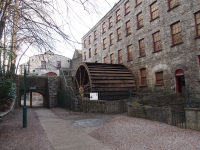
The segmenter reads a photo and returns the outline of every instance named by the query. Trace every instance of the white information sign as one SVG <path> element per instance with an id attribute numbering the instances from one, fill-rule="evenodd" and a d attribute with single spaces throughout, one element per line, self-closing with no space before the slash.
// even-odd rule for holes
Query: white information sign
<path id="1" fill-rule="evenodd" d="M 90 93 L 90 100 L 98 100 L 98 93 Z"/>

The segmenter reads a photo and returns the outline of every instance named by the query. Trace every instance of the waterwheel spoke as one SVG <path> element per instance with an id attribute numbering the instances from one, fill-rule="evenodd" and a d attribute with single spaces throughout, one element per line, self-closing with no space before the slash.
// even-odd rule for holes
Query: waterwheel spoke
<path id="1" fill-rule="evenodd" d="M 90 86 L 89 82 L 85 85 L 83 85 L 83 89 L 84 88 L 88 86 Z"/>
<path id="2" fill-rule="evenodd" d="M 79 68 L 80 80 L 79 84 L 80 82 L 80 86 L 82 86 L 81 77 L 81 68 Z"/>
<path id="3" fill-rule="evenodd" d="M 85 80 L 85 76 L 86 70 L 84 70 L 84 72 L 82 84 L 83 85 Z"/>
<path id="4" fill-rule="evenodd" d="M 79 84 L 76 77 L 75 80 L 77 84 L 78 88 L 79 87 L 81 86 Z"/>
<path id="5" fill-rule="evenodd" d="M 82 89 L 85 91 L 91 88 L 89 87 L 91 86 L 88 86 Z"/>

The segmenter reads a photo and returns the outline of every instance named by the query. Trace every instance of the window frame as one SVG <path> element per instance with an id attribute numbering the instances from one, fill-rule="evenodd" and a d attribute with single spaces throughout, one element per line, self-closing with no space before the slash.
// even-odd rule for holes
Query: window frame
<path id="1" fill-rule="evenodd" d="M 150 18 L 151 16 L 150 20 L 152 21 L 158 18 L 159 17 L 158 10 L 158 5 L 156 0 L 155 2 L 153 2 L 150 6 Z M 157 9 L 156 9 L 153 11 L 154 4 L 155 6 L 156 4 Z M 156 13 L 157 11 L 157 16 L 153 17 L 154 13 Z"/>
<path id="2" fill-rule="evenodd" d="M 84 48 L 86 48 L 86 38 L 84 41 Z"/>
<path id="3" fill-rule="evenodd" d="M 91 48 L 89 48 L 89 58 L 91 58 Z"/>
<path id="4" fill-rule="evenodd" d="M 126 36 L 130 35 L 131 33 L 131 24 L 129 19 L 126 23 Z"/>
<path id="5" fill-rule="evenodd" d="M 84 62 L 86 59 L 86 50 L 84 53 Z"/>
<path id="6" fill-rule="evenodd" d="M 97 44 L 95 44 L 94 47 L 94 55 L 98 54 L 97 53 Z"/>
<path id="7" fill-rule="evenodd" d="M 41 69 L 46 69 L 46 61 L 41 61 Z"/>
<path id="8" fill-rule="evenodd" d="M 106 49 L 106 38 L 104 38 L 103 41 L 103 50 Z"/>
<path id="9" fill-rule="evenodd" d="M 147 84 L 147 75 L 146 68 L 142 68 L 141 70 L 140 68 L 140 85 L 142 86 L 146 86 Z M 145 72 L 146 73 L 143 72 L 144 70 Z M 142 75 L 146 74 L 145 75 L 145 76 Z"/>
<path id="10" fill-rule="evenodd" d="M 137 6 L 142 3 L 142 0 L 135 0 L 136 6 Z"/>
<path id="11" fill-rule="evenodd" d="M 198 25 L 197 23 L 197 14 L 199 14 L 199 21 L 200 19 L 200 11 L 199 11 L 194 14 L 195 18 L 195 24 L 196 36 L 199 37 L 200 35 L 200 20 Z M 198 31 L 199 31 L 199 32 L 198 33 Z"/>
<path id="12" fill-rule="evenodd" d="M 110 46 L 113 45 L 113 33 L 110 33 L 109 37 L 110 41 Z"/>
<path id="13" fill-rule="evenodd" d="M 120 41 L 122 38 L 121 27 L 117 28 L 117 41 Z"/>
<path id="14" fill-rule="evenodd" d="M 145 46 L 144 39 L 145 38 L 141 39 L 138 41 L 139 51 L 139 56 L 142 57 L 146 55 L 145 52 Z"/>
<path id="15" fill-rule="evenodd" d="M 171 25 L 170 24 L 171 30 L 171 35 L 172 41 L 172 45 L 176 45 L 182 43 L 183 41 L 182 37 L 181 26 L 180 21 L 178 21 L 176 22 Z M 173 28 L 178 24 L 179 25 L 180 31 L 176 33 L 173 33 L 174 29 Z M 181 40 L 177 42 L 175 42 L 175 37 L 176 35 L 180 35 L 181 36 Z M 175 29 L 177 29 L 176 27 Z"/>
<path id="16" fill-rule="evenodd" d="M 59 69 L 61 68 L 61 61 L 57 61 L 56 64 L 56 68 Z"/>
<path id="17" fill-rule="evenodd" d="M 126 16 L 129 12 L 130 14 L 130 1 L 128 0 L 124 5 L 125 14 Z"/>
<path id="18" fill-rule="evenodd" d="M 132 45 L 128 45 L 127 48 L 127 61 L 129 61 L 133 60 L 133 54 L 132 56 L 133 52 L 132 49 Z"/>
<path id="19" fill-rule="evenodd" d="M 114 64 L 114 54 L 112 54 L 114 53 L 110 54 L 110 63 L 113 64 Z"/>
<path id="20" fill-rule="evenodd" d="M 109 19 L 109 27 L 110 29 L 113 25 L 113 22 L 112 15 Z"/>
<path id="21" fill-rule="evenodd" d="M 102 34 L 106 32 L 106 24 L 105 21 L 102 25 Z"/>
<path id="22" fill-rule="evenodd" d="M 88 44 L 91 44 L 91 35 L 89 35 L 88 40 Z"/>
<path id="23" fill-rule="evenodd" d="M 141 12 L 137 14 L 137 17 L 136 18 L 137 18 L 137 29 L 139 29 L 142 28 L 145 25 L 143 24 L 143 15 L 142 12 Z M 139 17 L 141 17 L 140 19 Z M 142 15 L 140 16 L 140 15 Z M 141 23 L 141 24 L 140 24 Z"/>
<path id="24" fill-rule="evenodd" d="M 179 4 L 178 0 L 174 0 L 168 0 L 168 9 L 170 10 L 174 8 L 179 5 Z M 171 6 L 171 3 L 174 3 L 174 1 L 176 2 L 175 3 L 173 6 Z"/>
<path id="25" fill-rule="evenodd" d="M 162 45 L 161 40 L 160 31 L 158 31 L 152 34 L 153 42 L 153 46 L 154 52 L 161 51 L 162 49 Z M 160 42 L 158 43 L 160 43 L 159 47 L 160 45 L 160 49 L 156 49 L 156 43 Z M 158 34 L 159 36 L 159 40 L 155 41 L 155 35 Z"/>
<path id="26" fill-rule="evenodd" d="M 118 51 L 118 64 L 122 64 L 123 63 L 122 58 L 122 49 L 121 49 L 119 50 Z"/>
<path id="27" fill-rule="evenodd" d="M 155 75 L 156 85 L 164 85 L 164 75 L 163 71 L 158 71 L 160 72 L 155 72 Z M 158 75 L 161 74 L 162 74 L 162 78 L 160 79 L 158 79 Z M 162 83 L 159 83 L 161 79 Z"/>
<path id="28" fill-rule="evenodd" d="M 94 40 L 98 39 L 97 38 L 97 31 L 95 29 L 94 34 Z"/>
<path id="29" fill-rule="evenodd" d="M 105 65 L 107 62 L 107 57 L 106 56 L 103 58 L 104 60 Z"/>
<path id="30" fill-rule="evenodd" d="M 116 12 L 116 22 L 119 22 L 121 19 L 120 14 L 120 10 L 119 8 Z"/>

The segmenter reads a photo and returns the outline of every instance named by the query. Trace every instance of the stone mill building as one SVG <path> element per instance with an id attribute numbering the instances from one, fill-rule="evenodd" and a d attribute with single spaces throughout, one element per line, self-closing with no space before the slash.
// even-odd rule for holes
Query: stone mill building
<path id="1" fill-rule="evenodd" d="M 82 39 L 83 45 L 82 51 L 83 61 L 88 62 L 92 62 L 118 64 L 123 64 L 132 70 L 134 74 L 137 84 L 136 82 L 138 88 L 155 88 L 153 87 L 161 88 L 165 86 L 169 89 L 179 92 L 184 92 L 186 86 L 194 87 L 197 91 L 200 87 L 200 9 L 200 0 L 120 0 L 93 28 L 84 35 Z"/>

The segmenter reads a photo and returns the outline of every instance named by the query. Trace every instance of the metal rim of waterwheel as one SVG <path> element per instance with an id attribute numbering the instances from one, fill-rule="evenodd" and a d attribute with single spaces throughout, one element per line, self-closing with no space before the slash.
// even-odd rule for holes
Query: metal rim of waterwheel
<path id="1" fill-rule="evenodd" d="M 134 77 L 132 71 L 125 66 L 121 64 L 112 64 L 96 63 L 84 62 L 80 64 L 79 65 L 75 74 L 75 82 L 79 91 L 80 95 L 83 96 L 89 95 L 90 92 L 103 91 L 113 91 L 122 90 L 135 89 L 136 86 L 135 83 Z"/>

